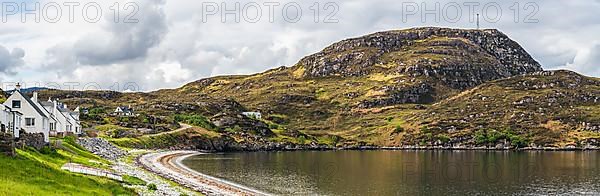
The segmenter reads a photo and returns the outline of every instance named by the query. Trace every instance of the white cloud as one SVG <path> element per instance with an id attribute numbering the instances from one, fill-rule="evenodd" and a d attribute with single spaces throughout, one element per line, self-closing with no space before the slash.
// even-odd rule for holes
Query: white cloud
<path id="1" fill-rule="evenodd" d="M 566 69 L 575 71 L 581 73 L 586 73 L 586 75 L 596 76 L 600 76 L 600 44 L 595 44 L 590 48 L 582 49 L 578 51 L 572 63 L 568 63 L 564 66 L 558 67 L 560 69 Z"/>
<path id="2" fill-rule="evenodd" d="M 78 15 L 74 24 L 64 21 L 57 23 L 20 23 L 20 17 L 13 17 L 0 28 L 0 43 L 6 48 L 22 48 L 28 55 L 20 58 L 13 57 L 9 67 L 2 55 L 12 56 L 12 52 L 0 49 L 0 72 L 5 72 L 5 81 L 50 82 L 64 83 L 74 81 L 82 83 L 97 83 L 106 89 L 117 83 L 135 82 L 143 90 L 176 87 L 204 77 L 228 74 L 250 74 L 283 65 L 293 65 L 302 57 L 318 51 L 332 43 L 347 38 L 385 30 L 400 29 L 418 26 L 441 26 L 461 28 L 474 28 L 475 24 L 468 21 L 467 10 L 463 9 L 462 20 L 456 23 L 444 21 L 436 22 L 431 19 L 423 23 L 419 14 L 410 17 L 406 23 L 402 21 L 402 1 L 386 0 L 365 1 L 357 0 L 335 1 L 340 8 L 335 17 L 339 23 L 324 23 L 323 19 L 329 12 L 322 7 L 329 1 L 295 1 L 303 8 L 302 19 L 296 23 L 285 22 L 282 13 L 282 6 L 291 1 L 280 1 L 280 6 L 275 9 L 274 22 L 268 22 L 266 7 L 259 23 L 239 22 L 221 23 L 219 15 L 210 16 L 207 23 L 202 22 L 202 1 L 165 0 L 137 0 L 140 9 L 136 17 L 140 22 L 136 24 L 113 23 L 110 7 L 116 1 L 123 7 L 127 0 L 100 1 L 105 17 L 98 23 L 87 23 Z M 522 23 L 529 10 L 524 10 L 524 2 L 516 1 L 497 1 L 503 9 L 501 20 L 495 24 L 482 21 L 482 28 L 498 28 L 521 44 L 528 52 L 546 68 L 551 69 L 561 68 L 574 70 L 586 75 L 599 76 L 598 64 L 600 21 L 596 10 L 600 9 L 600 2 L 579 0 L 567 1 L 554 0 L 546 1 L 535 1 L 540 9 L 535 15 L 539 23 Z M 520 3 L 521 10 L 518 23 L 514 22 L 513 13 L 509 8 L 516 2 Z M 310 7 L 316 2 L 320 4 L 319 22 L 314 22 Z M 233 7 L 233 1 L 214 1 L 219 5 L 224 2 Z M 428 6 L 433 6 L 434 2 L 426 1 Z M 479 2 L 481 6 L 493 1 Z M 467 1 L 454 1 L 460 5 Z M 444 6 L 448 1 L 438 1 Z M 240 1 L 242 6 L 248 2 Z M 420 5 L 422 1 L 413 1 Z M 267 1 L 256 1 L 261 4 Z"/>

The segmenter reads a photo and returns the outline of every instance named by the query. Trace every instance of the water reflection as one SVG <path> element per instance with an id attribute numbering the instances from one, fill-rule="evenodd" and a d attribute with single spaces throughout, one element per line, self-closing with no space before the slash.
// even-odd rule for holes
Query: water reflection
<path id="1" fill-rule="evenodd" d="M 559 194 L 600 194 L 600 173 L 598 169 L 600 165 L 600 152 L 500 152 L 465 151 L 304 151 L 302 152 L 267 152 L 212 154 L 192 157 L 183 162 L 189 167 L 203 173 L 228 180 L 276 194 L 296 194 L 303 195 L 310 194 L 333 195 L 426 195 L 437 194 L 441 195 L 488 194 L 531 194 L 536 195 Z"/>

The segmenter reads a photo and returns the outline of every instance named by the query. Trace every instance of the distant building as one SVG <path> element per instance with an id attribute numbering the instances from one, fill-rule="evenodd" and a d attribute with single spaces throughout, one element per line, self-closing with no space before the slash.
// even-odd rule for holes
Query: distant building
<path id="1" fill-rule="evenodd" d="M 262 117 L 261 113 L 259 112 L 243 112 L 242 114 L 246 116 L 246 117 L 258 119 L 260 120 Z"/>
<path id="2" fill-rule="evenodd" d="M 134 109 L 129 106 L 119 106 L 114 110 L 113 115 L 120 116 L 135 116 Z"/>
<path id="3" fill-rule="evenodd" d="M 87 108 L 82 108 L 78 107 L 73 111 L 78 112 L 81 114 L 83 114 L 88 115 L 89 113 L 89 109 Z"/>

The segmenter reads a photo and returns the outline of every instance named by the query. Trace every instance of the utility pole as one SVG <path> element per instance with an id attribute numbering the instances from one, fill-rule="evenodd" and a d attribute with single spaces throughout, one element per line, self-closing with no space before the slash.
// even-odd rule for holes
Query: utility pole
<path id="1" fill-rule="evenodd" d="M 477 28 L 478 31 L 480 27 L 479 18 L 479 14 L 478 13 L 476 18 L 477 20 L 476 22 Z"/>

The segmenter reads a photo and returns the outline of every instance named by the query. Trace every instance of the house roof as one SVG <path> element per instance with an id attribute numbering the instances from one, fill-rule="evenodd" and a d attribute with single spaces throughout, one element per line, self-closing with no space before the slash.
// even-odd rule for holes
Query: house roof
<path id="1" fill-rule="evenodd" d="M 126 113 L 127 112 L 133 112 L 133 109 L 129 107 L 125 106 L 120 106 L 116 108 L 120 109 L 122 112 Z"/>
<path id="2" fill-rule="evenodd" d="M 53 106 L 54 105 L 53 102 L 47 101 L 43 101 L 39 103 L 43 106 Z"/>
<path id="3" fill-rule="evenodd" d="M 52 102 L 44 101 L 40 101 L 42 102 L 38 102 L 42 107 L 40 108 L 47 112 L 47 114 L 49 114 L 51 119 L 55 121 L 57 121 L 56 116 L 55 118 L 54 114 L 50 113 L 50 111 L 45 107 L 48 106 L 53 106 L 53 104 Z M 52 104 L 52 105 L 48 105 L 48 104 Z"/>
<path id="4" fill-rule="evenodd" d="M 69 119 L 68 115 L 71 115 L 72 117 L 72 113 L 68 108 L 64 108 L 59 105 L 58 104 L 56 108 L 59 112 L 58 113 L 64 117 L 67 121 L 67 123 L 72 124 Z M 44 106 L 54 107 L 54 103 L 50 101 L 43 101 L 39 103 Z"/>
<path id="5" fill-rule="evenodd" d="M 19 91 L 15 91 L 15 92 L 20 94 L 36 111 L 37 112 L 42 116 L 48 118 L 40 108 L 28 97 L 23 94 L 23 93 Z"/>

